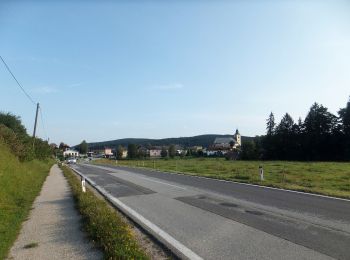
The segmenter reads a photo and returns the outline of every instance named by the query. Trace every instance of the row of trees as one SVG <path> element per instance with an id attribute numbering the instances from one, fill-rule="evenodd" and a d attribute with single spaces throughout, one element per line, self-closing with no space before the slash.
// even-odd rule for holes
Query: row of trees
<path id="1" fill-rule="evenodd" d="M 25 128 L 22 123 L 19 117 L 11 114 L 12 113 L 6 113 L 0 112 L 0 141 L 6 144 L 10 149 L 14 155 L 18 157 L 22 161 L 29 161 L 35 159 L 43 160 L 49 158 L 52 154 L 52 149 L 48 142 L 43 140 L 39 138 L 34 138 L 28 135 Z"/>
<path id="2" fill-rule="evenodd" d="M 274 115 L 272 111 L 267 120 L 266 131 L 266 136 L 256 137 L 253 141 L 244 143 L 243 142 L 241 155 L 241 159 L 289 160 L 318 161 L 329 161 L 334 160 L 341 161 L 350 160 L 350 99 L 344 108 L 339 109 L 338 115 L 331 114 L 326 107 L 317 103 L 313 104 L 304 120 L 303 121 L 300 117 L 296 123 L 287 112 L 283 117 L 279 124 L 275 123 Z"/>

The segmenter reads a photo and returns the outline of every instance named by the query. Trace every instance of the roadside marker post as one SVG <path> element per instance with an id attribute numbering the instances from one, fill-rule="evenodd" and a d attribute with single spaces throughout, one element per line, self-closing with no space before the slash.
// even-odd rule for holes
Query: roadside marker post
<path id="1" fill-rule="evenodd" d="M 264 171 L 262 166 L 260 164 L 259 168 L 260 180 L 263 181 L 264 181 Z"/>
<path id="2" fill-rule="evenodd" d="M 81 177 L 82 190 L 85 194 L 86 190 L 86 187 L 85 186 L 86 182 L 84 177 Z"/>

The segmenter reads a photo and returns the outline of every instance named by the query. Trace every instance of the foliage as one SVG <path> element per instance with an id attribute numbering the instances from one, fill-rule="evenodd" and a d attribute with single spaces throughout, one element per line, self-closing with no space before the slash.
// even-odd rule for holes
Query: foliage
<path id="1" fill-rule="evenodd" d="M 232 135 L 224 135 L 211 134 L 207 135 L 202 135 L 190 137 L 169 138 L 161 139 L 153 139 L 131 138 L 121 139 L 103 142 L 89 143 L 89 148 L 93 149 L 105 146 L 113 147 L 117 147 L 119 145 L 126 147 L 131 143 L 134 143 L 149 149 L 154 146 L 169 146 L 172 144 L 176 144 L 181 146 L 186 147 L 198 146 L 207 147 L 213 144 L 215 138 L 220 137 L 232 137 Z M 254 139 L 251 137 L 242 136 L 242 141 Z"/>
<path id="2" fill-rule="evenodd" d="M 124 151 L 123 147 L 120 145 L 119 145 L 116 150 L 116 158 L 120 160 L 121 158 L 122 160 L 123 155 L 123 151 Z"/>
<path id="3" fill-rule="evenodd" d="M 5 259 L 9 249 L 15 240 L 21 228 L 21 224 L 28 215 L 32 204 L 35 198 L 39 193 L 43 183 L 49 171 L 52 161 L 43 161 L 33 160 L 24 162 L 20 162 L 16 156 L 12 152 L 7 145 L 0 140 L 0 238 L 0 259 Z"/>
<path id="4" fill-rule="evenodd" d="M 22 124 L 19 117 L 13 115 L 9 113 L 0 113 L 0 138 L 4 143 L 8 145 L 14 155 L 18 157 L 22 161 L 29 161 L 35 159 L 43 160 L 49 158 L 53 154 L 53 150 L 47 142 L 39 138 L 33 138 L 27 134 L 25 128 Z"/>
<path id="5" fill-rule="evenodd" d="M 88 151 L 88 145 L 86 141 L 84 140 L 80 143 L 79 148 L 79 152 L 82 154 L 86 154 Z"/>
<path id="6" fill-rule="evenodd" d="M 138 153 L 137 148 L 138 147 L 134 144 L 129 144 L 128 147 L 128 157 L 129 159 L 133 159 L 137 158 Z"/>
<path id="7" fill-rule="evenodd" d="M 267 136 L 271 136 L 274 132 L 275 128 L 275 123 L 274 114 L 271 112 L 268 119 L 267 120 L 267 128 L 266 126 L 267 132 Z"/>
<path id="8" fill-rule="evenodd" d="M 165 147 L 162 147 L 161 153 L 161 157 L 164 158 L 168 156 L 168 152 Z"/>
<path id="9" fill-rule="evenodd" d="M 267 132 L 262 141 L 261 157 L 270 160 L 290 160 L 317 161 L 350 160 L 350 100 L 346 107 L 340 110 L 338 117 L 329 112 L 327 108 L 316 103 L 312 105 L 304 121 L 304 123 L 300 117 L 297 124 L 287 112 L 279 124 L 274 128 L 272 128 L 274 119 L 272 112 L 267 120 Z"/>
<path id="10" fill-rule="evenodd" d="M 13 130 L 13 132 L 21 138 L 27 136 L 27 133 L 25 128 L 22 124 L 20 119 L 21 118 L 10 113 L 8 113 L 0 112 L 0 124 L 2 124 L 9 128 Z"/>
<path id="11" fill-rule="evenodd" d="M 170 158 L 174 158 L 176 154 L 176 152 L 175 145 L 171 144 L 173 145 L 170 145 L 168 149 L 168 153 Z"/>
<path id="12" fill-rule="evenodd" d="M 86 193 L 82 193 L 80 183 L 69 168 L 63 167 L 64 174 L 68 180 L 73 192 L 73 194 L 76 200 L 77 206 L 83 218 L 83 223 L 86 230 L 90 236 L 103 250 L 105 255 L 105 259 L 149 259 L 138 245 L 128 224 L 123 220 L 119 214 L 116 214 L 115 210 L 112 210 L 106 202 L 97 198 L 89 189 Z"/>

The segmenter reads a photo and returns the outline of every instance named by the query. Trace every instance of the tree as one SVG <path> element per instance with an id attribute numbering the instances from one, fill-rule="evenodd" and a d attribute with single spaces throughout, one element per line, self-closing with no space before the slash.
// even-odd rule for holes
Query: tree
<path id="1" fill-rule="evenodd" d="M 265 121 L 267 121 L 267 125 L 266 130 L 267 128 L 267 134 L 268 136 L 272 136 L 274 133 L 275 123 L 274 114 L 271 112 L 268 119 Z"/>
<path id="2" fill-rule="evenodd" d="M 175 145 L 170 145 L 168 151 L 169 156 L 170 158 L 174 158 L 176 154 L 176 152 Z"/>
<path id="3" fill-rule="evenodd" d="M 311 107 L 304 121 L 304 125 L 305 151 L 305 159 L 310 160 L 322 160 L 329 159 L 338 151 L 334 151 L 332 136 L 333 132 L 336 128 L 337 124 L 337 117 L 330 113 L 327 108 L 321 105 L 314 103 Z"/>
<path id="4" fill-rule="evenodd" d="M 254 141 L 252 140 L 250 141 L 246 141 L 242 143 L 241 151 L 240 156 L 241 159 L 244 160 L 255 160 L 259 158 L 259 154 L 256 148 L 256 145 Z"/>
<path id="5" fill-rule="evenodd" d="M 20 137 L 24 137 L 28 135 L 27 134 L 25 127 L 22 124 L 20 117 L 14 115 L 10 113 L 6 113 L 0 112 L 0 123 L 13 130 L 15 134 L 16 134 Z"/>
<path id="6" fill-rule="evenodd" d="M 88 145 L 86 141 L 84 140 L 80 143 L 79 148 L 79 152 L 82 154 L 86 154 L 88 151 Z"/>
<path id="7" fill-rule="evenodd" d="M 118 159 L 122 159 L 123 155 L 123 151 L 124 151 L 123 147 L 120 145 L 119 144 L 116 150 L 116 158 Z"/>
<path id="8" fill-rule="evenodd" d="M 128 158 L 131 159 L 135 159 L 137 156 L 137 146 L 134 144 L 129 144 L 128 147 Z"/>
<path id="9" fill-rule="evenodd" d="M 350 97 L 349 100 L 347 103 L 346 107 L 339 110 L 339 112 L 338 112 L 342 126 L 343 133 L 344 133 L 347 138 L 350 138 Z"/>
<path id="10" fill-rule="evenodd" d="M 340 125 L 340 134 L 338 131 L 338 136 L 339 146 L 342 147 L 342 159 L 345 160 L 350 160 L 350 97 L 347 103 L 346 107 L 339 110 L 338 115 L 339 113 Z"/>
<path id="11" fill-rule="evenodd" d="M 162 147 L 161 153 L 161 157 L 164 158 L 168 156 L 168 152 L 166 148 L 164 147 Z"/>

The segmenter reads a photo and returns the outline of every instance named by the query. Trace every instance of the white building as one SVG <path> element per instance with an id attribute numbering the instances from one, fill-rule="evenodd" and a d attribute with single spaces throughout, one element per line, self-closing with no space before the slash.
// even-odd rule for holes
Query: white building
<path id="1" fill-rule="evenodd" d="M 64 157 L 79 157 L 79 152 L 75 150 L 69 149 L 68 149 L 64 151 L 63 154 Z"/>

